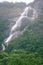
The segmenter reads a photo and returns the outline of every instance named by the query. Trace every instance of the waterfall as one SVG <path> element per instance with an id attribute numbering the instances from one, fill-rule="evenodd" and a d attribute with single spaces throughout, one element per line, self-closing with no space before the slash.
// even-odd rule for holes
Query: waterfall
<path id="1" fill-rule="evenodd" d="M 4 44 L 2 44 L 2 45 L 2 49 L 4 52 L 5 48 Z"/>
<path id="2" fill-rule="evenodd" d="M 16 22 L 14 26 L 12 26 L 9 37 L 6 39 L 4 43 L 4 45 L 3 45 L 2 43 L 3 50 L 5 50 L 5 46 L 4 46 L 5 45 L 9 45 L 8 44 L 14 36 L 14 38 L 15 38 L 19 36 L 19 35 L 25 31 L 28 26 L 27 25 L 28 22 L 34 20 L 36 17 L 37 19 L 37 14 L 35 13 L 37 13 L 35 9 L 29 6 L 30 7 L 26 7 L 24 11 Z M 24 28 L 21 30 L 22 25 L 24 25 L 25 24 Z"/>

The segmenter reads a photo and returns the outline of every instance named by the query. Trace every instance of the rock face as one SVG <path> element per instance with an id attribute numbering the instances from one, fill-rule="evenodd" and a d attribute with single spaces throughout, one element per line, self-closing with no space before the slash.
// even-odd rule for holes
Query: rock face
<path id="1" fill-rule="evenodd" d="M 43 0 L 35 0 L 33 6 L 33 7 L 37 10 L 39 17 L 41 13 L 41 9 L 43 8 Z"/>
<path id="2" fill-rule="evenodd" d="M 37 2 L 42 0 L 34 0 L 34 2 Z"/>

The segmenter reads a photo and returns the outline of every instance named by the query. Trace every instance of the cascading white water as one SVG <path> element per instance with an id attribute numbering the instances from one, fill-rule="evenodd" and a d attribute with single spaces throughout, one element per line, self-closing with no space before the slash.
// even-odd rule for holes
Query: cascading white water
<path id="1" fill-rule="evenodd" d="M 4 44 L 8 45 L 8 43 L 11 41 L 12 38 L 14 37 L 14 38 L 18 37 L 21 34 L 21 32 L 23 33 L 23 30 L 25 30 L 27 27 L 26 25 L 23 30 L 20 31 L 20 29 L 24 23 L 26 24 L 28 22 L 35 19 L 38 16 L 36 15 L 36 10 L 33 8 L 29 6 L 29 7 L 26 7 L 23 13 L 21 14 L 20 18 L 16 21 L 16 24 L 11 29 L 9 37 L 5 40 Z M 25 20 L 28 20 L 28 21 L 25 21 Z M 5 48 L 2 49 L 5 50 Z M 30 15 L 32 15 L 31 17 Z M 31 13 L 33 13 L 31 14 Z M 23 20 L 23 19 L 25 19 Z M 4 47 L 4 46 L 2 45 Z M 25 27 L 26 27 L 26 28 Z"/>
<path id="2" fill-rule="evenodd" d="M 3 43 L 2 45 L 3 50 L 2 48 L 3 52 L 5 49 L 5 47 Z"/>

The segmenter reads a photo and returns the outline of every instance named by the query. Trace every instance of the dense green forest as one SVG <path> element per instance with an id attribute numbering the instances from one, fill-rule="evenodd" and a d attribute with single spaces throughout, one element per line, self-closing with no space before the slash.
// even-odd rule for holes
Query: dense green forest
<path id="1" fill-rule="evenodd" d="M 42 30 L 43 26 L 43 19 L 40 18 L 36 20 L 31 23 L 30 24 L 27 29 L 24 33 L 24 34 L 20 36 L 20 37 L 16 39 L 11 41 L 9 45 L 6 49 L 5 52 L 2 52 L 1 50 L 0 55 L 0 65 L 43 65 L 43 28 Z"/>
<path id="2" fill-rule="evenodd" d="M 37 53 L 31 53 L 33 54 L 29 53 L 29 55 L 26 51 L 22 50 L 16 50 L 14 51 L 10 54 L 4 53 L 6 52 L 1 52 L 0 55 L 0 65 L 43 65 L 43 59 L 42 55 L 41 55 Z"/>

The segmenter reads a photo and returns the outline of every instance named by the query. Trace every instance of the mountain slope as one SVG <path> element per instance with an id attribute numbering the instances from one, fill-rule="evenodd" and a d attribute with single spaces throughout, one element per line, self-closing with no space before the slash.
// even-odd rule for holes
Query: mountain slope
<path id="1" fill-rule="evenodd" d="M 39 52 L 43 53 L 39 50 L 43 50 L 43 19 L 41 20 L 42 19 L 37 19 L 37 20 L 31 23 L 23 34 L 23 35 L 19 37 L 11 42 L 10 43 L 8 47 L 5 49 L 9 51 L 9 52 L 12 51 L 14 49 L 21 49 L 28 50 L 30 52 L 37 52 L 41 53 Z"/>
<path id="2" fill-rule="evenodd" d="M 43 43 L 43 40 L 42 39 L 43 39 L 43 18 L 41 17 L 43 13 L 42 10 L 43 11 L 43 8 L 42 7 L 43 7 L 43 4 L 42 4 L 43 0 L 40 0 L 40 1 L 38 0 L 37 1 L 36 0 L 33 2 L 34 4 L 32 6 L 37 11 L 37 14 L 38 14 L 38 18 L 32 21 L 32 22 L 30 22 L 30 24 L 28 23 L 28 28 L 25 30 L 25 32 L 23 33 L 23 35 L 20 36 L 16 39 L 15 40 L 11 41 L 7 49 L 13 50 L 12 49 L 26 49 L 29 50 L 28 47 L 30 45 L 30 47 L 29 48 L 32 47 L 32 44 L 33 44 L 33 48 L 35 48 L 35 45 L 37 46 L 37 43 L 39 46 L 38 48 L 40 47 L 41 44 L 43 48 L 43 44 L 40 43 Z M 39 7 L 40 4 L 40 7 Z M 36 51 L 37 51 L 37 48 Z M 30 11 L 28 10 L 28 11 Z M 28 13 L 29 14 L 29 12 Z M 31 6 L 31 5 L 30 5 Z M 25 21 L 25 20 L 24 20 Z M 33 51 L 32 52 L 33 52 Z"/>
<path id="3" fill-rule="evenodd" d="M 3 3 L 0 3 L 0 50 L 2 50 L 2 45 L 4 43 L 4 40 L 9 36 L 9 34 L 12 27 L 15 23 L 17 19 L 18 19 L 21 13 L 26 6 L 26 4 L 22 2 L 21 3 L 15 3 L 15 4 L 14 3 L 4 2 Z M 21 5 L 20 4 L 21 4 Z M 20 6 L 19 5 L 20 5 Z"/>
<path id="4" fill-rule="evenodd" d="M 5 51 L 0 51 L 0 65 L 43 65 L 43 0 L 35 0 L 34 2 L 28 5 L 29 6 L 30 6 L 36 10 L 38 15 L 39 16 L 30 22 L 29 20 L 29 22 L 26 27 L 27 28 L 23 27 L 26 28 L 22 31 L 25 31 L 21 34 L 23 35 L 21 35 L 14 39 L 15 38 L 10 39 L 12 40 L 10 41 L 8 47 L 7 45 Z M 24 18 L 23 21 L 24 22 L 25 22 Z M 30 14 L 29 11 L 28 14 Z M 14 33 L 13 31 L 12 35 Z M 27 17 L 26 20 L 27 22 Z M 32 12 L 31 11 L 31 13 L 32 13 Z M 30 16 L 31 18 L 31 15 Z M 24 25 L 24 24 L 23 23 L 23 25 Z M 20 29 L 21 29 L 21 28 L 20 27 Z M 15 31 L 15 30 L 14 29 L 14 31 Z"/>

